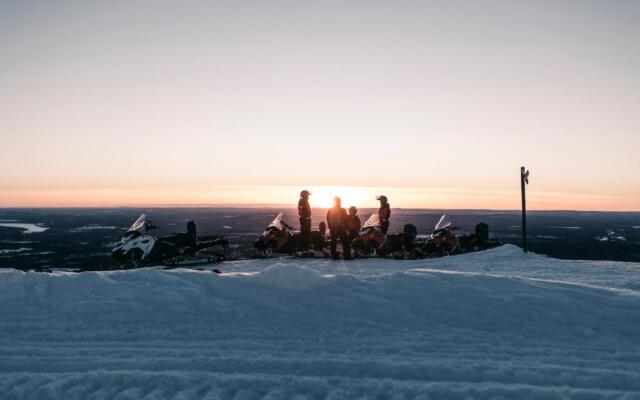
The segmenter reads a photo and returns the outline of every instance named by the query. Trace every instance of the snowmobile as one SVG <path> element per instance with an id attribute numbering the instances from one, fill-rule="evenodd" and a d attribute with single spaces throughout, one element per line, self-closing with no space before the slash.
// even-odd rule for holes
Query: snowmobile
<path id="1" fill-rule="evenodd" d="M 142 214 L 126 232 L 122 239 L 112 250 L 112 257 L 118 261 L 122 266 L 133 267 L 152 263 L 173 266 L 190 265 L 223 262 L 229 251 L 229 241 L 222 236 L 197 236 L 195 222 L 190 220 L 187 224 L 187 232 L 174 234 L 166 237 L 158 237 L 148 232 L 158 228 L 153 225 L 146 215 Z M 209 249 L 222 246 L 222 252 L 213 252 Z"/>
<path id="2" fill-rule="evenodd" d="M 381 257 L 392 256 L 395 258 L 404 258 L 413 254 L 414 241 L 417 235 L 417 230 L 415 226 L 411 224 L 405 225 L 401 234 L 397 234 L 385 235 L 381 230 L 381 225 L 378 214 L 374 212 L 367 220 L 359 232 L 358 236 L 351 242 L 355 257 L 383 256 Z"/>
<path id="3" fill-rule="evenodd" d="M 485 223 L 480 223 L 475 226 L 474 233 L 460 236 L 460 244 L 459 251 L 463 253 L 467 252 L 484 250 L 500 246 L 503 243 L 499 240 L 489 238 L 489 226 Z"/>
<path id="4" fill-rule="evenodd" d="M 448 255 L 459 249 L 460 244 L 460 240 L 453 231 L 458 229 L 457 227 L 453 227 L 450 219 L 446 215 L 442 215 L 431 234 L 422 244 L 417 246 L 417 250 L 424 255 L 431 257 L 439 257 Z"/>
<path id="5" fill-rule="evenodd" d="M 311 250 L 319 251 L 323 251 L 325 244 L 326 225 L 323 221 L 319 225 L 319 231 L 311 231 L 308 239 L 308 243 L 304 243 L 303 237 L 284 221 L 283 213 L 279 213 L 276 217 L 267 227 L 260 237 L 254 243 L 254 247 L 260 257 L 270 257 L 275 253 L 281 253 L 298 255 L 311 258 L 314 254 Z"/>

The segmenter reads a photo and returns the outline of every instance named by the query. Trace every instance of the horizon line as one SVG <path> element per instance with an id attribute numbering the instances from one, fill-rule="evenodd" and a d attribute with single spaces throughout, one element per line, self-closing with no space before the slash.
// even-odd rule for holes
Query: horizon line
<path id="1" fill-rule="evenodd" d="M 286 204 L 254 203 L 252 204 L 169 204 L 147 205 L 103 205 L 81 206 L 76 205 L 70 206 L 58 205 L 44 206 L 0 206 L 0 210 L 9 210 L 18 209 L 22 210 L 33 209 L 120 209 L 149 208 L 153 209 L 188 208 L 235 208 L 240 209 L 244 208 L 253 209 L 265 208 L 269 209 L 280 208 L 286 208 L 295 209 L 296 205 Z M 411 210 L 434 211 L 451 210 L 449 211 L 502 212 L 521 212 L 521 209 L 500 209 L 478 208 L 433 208 L 411 207 L 392 207 L 397 210 Z M 619 213 L 640 213 L 640 209 L 636 210 L 592 210 L 564 209 L 527 209 L 527 212 L 572 212 L 576 213 L 580 212 Z M 314 209 L 327 209 L 331 207 L 321 207 L 315 206 Z M 374 209 L 378 207 L 359 207 L 362 209 Z"/>

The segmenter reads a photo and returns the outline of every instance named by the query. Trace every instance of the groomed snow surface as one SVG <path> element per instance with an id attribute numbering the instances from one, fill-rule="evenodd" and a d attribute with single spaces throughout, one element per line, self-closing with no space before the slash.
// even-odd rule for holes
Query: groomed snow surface
<path id="1" fill-rule="evenodd" d="M 280 259 L 228 262 L 217 267 L 229 272 L 219 276 L 209 271 L 144 269 L 132 271 L 43 274 L 7 270 L 0 272 L 0 399 L 358 399 L 640 399 L 640 264 L 558 260 L 522 253 L 514 246 L 505 246 L 489 251 L 439 259 L 411 261 L 369 260 L 332 262 L 328 260 Z"/>

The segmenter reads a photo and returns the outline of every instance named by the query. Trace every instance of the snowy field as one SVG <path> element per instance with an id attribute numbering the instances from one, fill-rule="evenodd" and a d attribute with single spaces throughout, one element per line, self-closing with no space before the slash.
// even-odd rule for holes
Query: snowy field
<path id="1" fill-rule="evenodd" d="M 340 399 L 344 398 L 411 399 L 640 399 L 640 264 L 559 260 L 524 254 L 511 245 L 484 252 L 431 260 L 407 261 L 379 260 L 343 261 L 283 259 L 240 261 L 222 264 L 223 276 L 206 271 L 148 269 L 117 272 L 58 273 L 52 274 L 0 271 L 0 399 Z"/>

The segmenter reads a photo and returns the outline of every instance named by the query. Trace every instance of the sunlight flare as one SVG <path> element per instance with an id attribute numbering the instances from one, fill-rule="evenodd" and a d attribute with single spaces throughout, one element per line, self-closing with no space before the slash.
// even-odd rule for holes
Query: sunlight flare
<path id="1" fill-rule="evenodd" d="M 312 193 L 311 200 L 311 205 L 318 207 L 329 208 L 333 206 L 333 199 L 337 196 L 341 198 L 343 207 L 349 207 L 353 205 L 370 204 L 375 195 L 362 188 L 345 186 L 319 186 L 311 189 Z"/>

